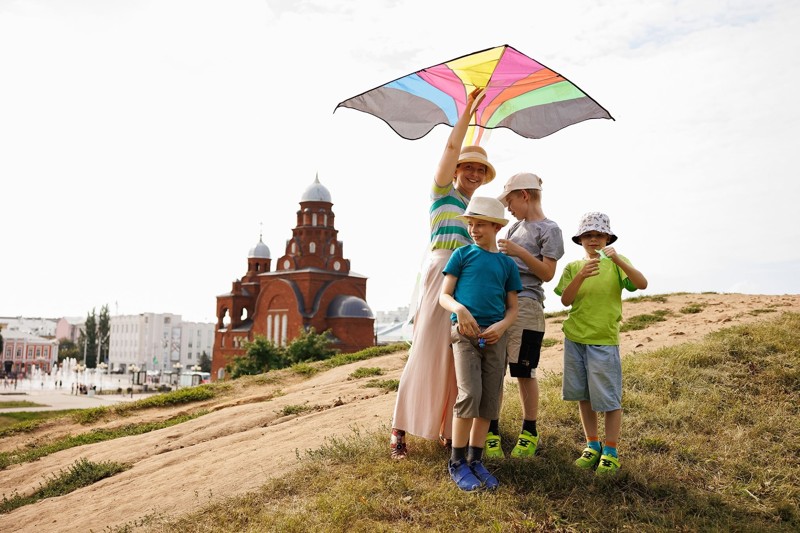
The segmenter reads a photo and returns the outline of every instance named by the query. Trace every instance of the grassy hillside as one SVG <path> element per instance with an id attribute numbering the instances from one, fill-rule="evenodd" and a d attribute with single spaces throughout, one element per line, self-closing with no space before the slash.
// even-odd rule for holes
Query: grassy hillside
<path id="1" fill-rule="evenodd" d="M 133 530 L 194 532 L 217 531 L 531 531 L 800 531 L 800 315 L 786 312 L 771 321 L 731 328 L 709 335 L 704 341 L 627 356 L 624 360 L 624 415 L 620 454 L 623 469 L 614 478 L 602 479 L 572 466 L 584 443 L 576 406 L 560 400 L 560 374 L 542 377 L 539 424 L 542 440 L 536 457 L 528 461 L 504 460 L 490 465 L 501 483 L 499 491 L 475 495 L 459 492 L 446 475 L 447 452 L 436 444 L 411 438 L 412 457 L 400 463 L 388 459 L 387 430 L 372 434 L 354 433 L 347 439 L 326 439 L 324 435 L 310 433 L 307 439 L 319 439 L 321 448 L 302 456 L 302 467 L 288 476 L 269 483 L 257 492 L 225 500 L 178 519 L 153 515 L 115 530 Z M 500 427 L 508 454 L 521 420 L 515 385 L 508 386 Z M 243 474 L 255 465 L 242 464 Z"/>

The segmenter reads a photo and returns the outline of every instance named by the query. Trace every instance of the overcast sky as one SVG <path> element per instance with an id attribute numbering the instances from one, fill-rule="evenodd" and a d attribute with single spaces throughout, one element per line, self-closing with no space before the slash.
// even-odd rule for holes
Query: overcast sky
<path id="1" fill-rule="evenodd" d="M 331 193 L 339 236 L 353 271 L 368 277 L 367 300 L 376 313 L 408 305 L 428 237 L 428 192 L 449 128 L 441 125 L 421 140 L 405 141 L 377 118 L 335 104 L 397 77 L 478 50 L 508 43 L 571 80 L 606 108 L 617 119 L 582 122 L 540 140 L 525 139 L 507 130 L 494 130 L 484 143 L 499 176 L 477 194 L 496 196 L 510 174 L 532 170 L 544 179 L 543 210 L 564 230 L 566 253 L 556 271 L 583 253 L 570 239 L 583 212 L 601 210 L 610 215 L 618 252 L 628 256 L 650 281 L 646 294 L 707 291 L 776 294 L 800 292 L 800 181 L 796 162 L 800 140 L 800 38 L 800 4 L 796 1 L 595 1 L 562 2 L 386 0 L 226 1 L 0 0 L 0 316 L 81 316 L 108 303 L 112 314 L 171 311 L 190 321 L 214 321 L 216 299 L 246 272 L 248 252 L 262 234 L 275 263 L 292 234 L 300 197 L 317 175 Z M 546 285 L 547 310 L 561 309 L 552 283 Z"/>

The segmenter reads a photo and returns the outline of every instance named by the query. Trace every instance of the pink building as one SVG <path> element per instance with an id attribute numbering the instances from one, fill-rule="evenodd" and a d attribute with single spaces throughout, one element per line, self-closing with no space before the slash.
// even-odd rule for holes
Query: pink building
<path id="1" fill-rule="evenodd" d="M 49 373 L 56 364 L 58 359 L 58 341 L 42 338 L 29 333 L 13 330 L 3 330 L 3 346 L 2 363 L 0 367 L 0 375 L 23 377 L 31 373 L 33 367 L 39 368 L 42 372 Z"/>

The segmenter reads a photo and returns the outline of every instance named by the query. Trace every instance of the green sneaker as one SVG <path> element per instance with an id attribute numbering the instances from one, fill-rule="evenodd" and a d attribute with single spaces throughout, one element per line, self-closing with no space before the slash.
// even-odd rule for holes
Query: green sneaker
<path id="1" fill-rule="evenodd" d="M 616 473 L 620 468 L 620 464 L 618 458 L 611 455 L 604 454 L 600 458 L 599 463 L 596 469 L 596 475 L 612 475 Z"/>
<path id="2" fill-rule="evenodd" d="M 539 439 L 539 435 L 534 436 L 525 430 L 519 435 L 517 443 L 511 452 L 511 456 L 516 458 L 531 457 L 534 455 L 538 445 Z"/>
<path id="3" fill-rule="evenodd" d="M 488 432 L 486 438 L 484 450 L 484 457 L 488 459 L 504 459 L 505 457 L 501 445 L 501 436 Z"/>
<path id="4" fill-rule="evenodd" d="M 578 467 L 584 469 L 591 469 L 595 468 L 600 460 L 601 452 L 587 446 L 583 451 L 581 456 L 573 463 Z"/>

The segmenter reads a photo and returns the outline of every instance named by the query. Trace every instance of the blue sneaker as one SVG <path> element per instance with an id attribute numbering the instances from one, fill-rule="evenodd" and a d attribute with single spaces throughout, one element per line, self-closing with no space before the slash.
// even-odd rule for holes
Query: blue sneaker
<path id="1" fill-rule="evenodd" d="M 456 463 L 448 462 L 448 468 L 451 478 L 461 490 L 470 492 L 479 489 L 481 486 L 481 481 L 475 475 L 470 467 L 464 458 Z"/>
<path id="2" fill-rule="evenodd" d="M 493 490 L 497 488 L 499 484 L 498 480 L 488 471 L 480 460 L 476 460 L 469 465 L 475 475 L 487 490 Z"/>

